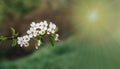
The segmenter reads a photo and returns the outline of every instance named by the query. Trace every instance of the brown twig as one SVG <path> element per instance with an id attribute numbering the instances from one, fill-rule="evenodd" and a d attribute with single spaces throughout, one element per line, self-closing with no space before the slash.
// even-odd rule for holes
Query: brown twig
<path id="1" fill-rule="evenodd" d="M 11 36 L 12 37 L 7 37 L 7 40 L 11 40 L 16 39 L 15 37 Z"/>

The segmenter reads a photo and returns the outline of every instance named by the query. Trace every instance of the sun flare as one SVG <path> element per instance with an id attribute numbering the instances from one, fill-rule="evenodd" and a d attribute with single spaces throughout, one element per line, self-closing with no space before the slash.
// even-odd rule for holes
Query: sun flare
<path id="1" fill-rule="evenodd" d="M 91 21 L 96 21 L 98 17 L 98 13 L 95 11 L 93 11 L 88 14 L 88 19 Z"/>
<path id="2" fill-rule="evenodd" d="M 111 27 L 112 25 L 113 27 L 112 22 L 109 22 L 113 19 L 110 19 L 114 17 L 111 17 L 111 11 L 107 4 L 102 5 L 104 4 L 102 3 L 103 4 L 99 3 L 98 4 L 96 3 L 89 3 L 87 4 L 83 3 L 79 6 L 81 7 L 77 7 L 74 9 L 77 9 L 76 15 L 77 14 L 75 17 L 75 18 L 79 18 L 74 20 L 78 21 L 79 27 L 81 29 L 80 32 L 85 34 L 84 35 L 86 38 L 86 36 L 89 37 L 93 38 L 94 37 L 96 39 L 99 37 L 105 36 L 106 38 L 109 34 L 108 35 L 108 31 Z"/>

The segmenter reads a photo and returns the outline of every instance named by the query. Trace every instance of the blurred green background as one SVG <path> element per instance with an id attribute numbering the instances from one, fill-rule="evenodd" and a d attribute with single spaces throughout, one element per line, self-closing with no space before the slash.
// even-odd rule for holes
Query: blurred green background
<path id="1" fill-rule="evenodd" d="M 120 69 L 120 38 L 120 7 L 120 1 L 118 0 L 13 0 L 15 1 L 9 0 L 1 0 L 0 3 L 0 33 L 6 36 L 11 36 L 10 31 L 10 27 L 14 27 L 20 34 L 19 36 L 26 34 L 27 29 L 28 29 L 31 22 L 36 21 L 34 22 L 39 22 L 45 20 L 50 21 L 54 23 L 58 26 L 59 30 L 58 32 L 60 35 L 60 42 L 56 42 L 55 47 L 53 47 L 48 43 L 43 46 L 38 50 L 35 50 L 34 45 L 30 45 L 30 46 L 26 48 L 22 48 L 18 46 L 14 47 L 11 47 L 11 41 L 5 41 L 1 43 L 0 44 L 0 69 Z"/>

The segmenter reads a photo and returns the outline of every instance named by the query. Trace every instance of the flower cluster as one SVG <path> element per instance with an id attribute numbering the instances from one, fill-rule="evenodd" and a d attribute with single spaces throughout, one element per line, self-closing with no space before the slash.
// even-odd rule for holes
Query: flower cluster
<path id="1" fill-rule="evenodd" d="M 52 41 L 50 41 L 53 45 L 53 39 L 56 41 L 60 40 L 58 39 L 59 35 L 57 33 L 56 35 L 57 29 L 56 25 L 51 22 L 50 21 L 49 25 L 47 21 L 44 21 L 39 23 L 32 22 L 30 25 L 30 27 L 28 31 L 27 29 L 27 34 L 21 37 L 17 37 L 17 42 L 21 47 L 25 46 L 23 47 L 28 47 L 29 45 L 29 43 L 30 39 L 34 39 L 38 42 L 35 44 L 35 47 L 37 50 L 39 45 L 40 47 L 43 42 L 43 40 L 44 36 L 48 36 L 54 38 L 50 40 Z"/>

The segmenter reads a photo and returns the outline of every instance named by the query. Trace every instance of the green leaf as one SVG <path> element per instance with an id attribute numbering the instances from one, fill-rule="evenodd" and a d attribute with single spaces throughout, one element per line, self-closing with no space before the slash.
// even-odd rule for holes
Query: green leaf
<path id="1" fill-rule="evenodd" d="M 43 36 L 39 36 L 39 41 L 40 39 L 41 43 L 45 43 L 44 42 Z"/>
<path id="2" fill-rule="evenodd" d="M 16 37 L 18 36 L 18 32 L 13 36 Z"/>
<path id="3" fill-rule="evenodd" d="M 10 28 L 11 30 L 12 35 L 15 35 L 15 29 L 12 27 Z"/>
<path id="4" fill-rule="evenodd" d="M 3 41 L 7 39 L 8 38 L 1 35 L 0 36 L 0 41 Z"/>
<path id="5" fill-rule="evenodd" d="M 56 27 L 55 32 L 58 32 L 58 27 Z"/>
<path id="6" fill-rule="evenodd" d="M 55 44 L 54 37 L 50 36 L 50 42 L 53 47 Z"/>
<path id="7" fill-rule="evenodd" d="M 7 37 L 6 37 L 1 34 L 0 35 L 0 41 L 8 40 L 7 39 Z"/>
<path id="8" fill-rule="evenodd" d="M 17 40 L 15 38 L 12 43 L 12 46 L 16 46 L 17 44 Z"/>
<path id="9" fill-rule="evenodd" d="M 13 37 L 17 37 L 18 35 L 18 31 L 17 34 L 15 30 L 12 26 L 11 29 L 10 27 L 11 31 Z"/>
<path id="10" fill-rule="evenodd" d="M 40 40 L 43 44 L 44 43 L 44 39 L 42 38 L 40 38 Z"/>

